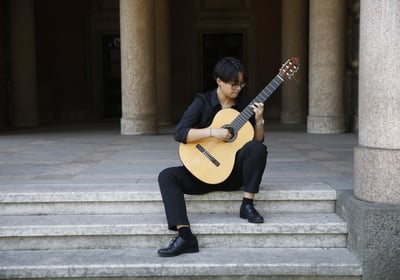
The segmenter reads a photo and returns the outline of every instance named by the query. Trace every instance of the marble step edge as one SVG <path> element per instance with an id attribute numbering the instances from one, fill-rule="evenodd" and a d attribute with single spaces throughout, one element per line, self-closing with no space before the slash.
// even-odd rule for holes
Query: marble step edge
<path id="1" fill-rule="evenodd" d="M 193 254 L 185 254 L 172 258 L 159 258 L 154 249 L 72 250 L 0 251 L 0 279 L 25 278 L 33 279 L 94 277 L 181 277 L 185 278 L 203 276 L 217 277 L 222 276 L 247 276 L 271 276 L 278 275 L 290 278 L 299 276 L 326 277 L 338 276 L 359 278 L 362 274 L 361 266 L 352 253 L 347 248 L 332 248 L 328 249 L 316 248 L 201 248 L 199 253 Z"/>
<path id="2" fill-rule="evenodd" d="M 99 202 L 160 201 L 161 197 L 158 187 L 153 184 L 62 184 L 45 185 L 27 184 L 22 186 L 4 185 L 0 185 L 0 203 L 21 203 L 56 202 Z M 257 195 L 257 200 L 275 201 L 286 200 L 336 200 L 336 191 L 328 185 L 323 183 L 307 183 L 300 184 L 286 183 L 262 184 L 260 191 Z M 200 195 L 187 195 L 187 199 L 195 201 L 236 200 L 241 200 L 242 196 L 242 191 L 222 192 L 217 191 L 208 194 Z"/>
<path id="3" fill-rule="evenodd" d="M 35 215 L 73 215 L 124 214 L 132 214 L 130 215 L 149 213 L 164 213 L 164 209 L 162 201 L 132 201 L 122 202 L 118 201 L 114 202 L 90 202 L 80 201 L 78 202 L 56 202 L 14 203 L 0 203 L 0 216 Z M 258 210 L 264 213 L 331 213 L 335 212 L 336 201 L 332 200 L 291 200 L 269 201 L 256 199 L 255 203 Z M 241 202 L 230 200 L 214 200 L 212 201 L 188 199 L 186 202 L 188 211 L 192 213 L 229 213 L 233 214 L 237 212 Z"/>
<path id="4" fill-rule="evenodd" d="M 55 236 L 80 235 L 84 236 L 91 235 L 136 235 L 169 234 L 164 214 L 136 214 L 134 215 L 69 215 L 7 216 L 0 216 L 0 237 L 25 236 Z M 193 231 L 199 234 L 317 234 L 325 233 L 330 234 L 346 234 L 348 229 L 346 222 L 333 213 L 296 213 L 292 214 L 272 214 L 264 215 L 265 222 L 261 224 L 253 224 L 232 214 L 193 214 L 189 215 Z"/>

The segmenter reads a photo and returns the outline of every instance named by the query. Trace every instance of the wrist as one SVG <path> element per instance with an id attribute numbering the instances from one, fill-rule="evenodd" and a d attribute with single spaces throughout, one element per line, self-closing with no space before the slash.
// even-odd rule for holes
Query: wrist
<path id="1" fill-rule="evenodd" d="M 260 126 L 264 125 L 265 122 L 263 118 L 262 120 L 258 121 L 256 121 L 256 126 Z"/>

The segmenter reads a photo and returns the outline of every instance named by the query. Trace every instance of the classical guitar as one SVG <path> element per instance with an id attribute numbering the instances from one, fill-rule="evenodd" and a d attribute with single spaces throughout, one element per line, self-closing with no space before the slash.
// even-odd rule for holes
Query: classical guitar
<path id="1" fill-rule="evenodd" d="M 232 136 L 230 140 L 224 141 L 211 137 L 202 139 L 198 141 L 185 144 L 181 143 L 179 147 L 179 156 L 184 166 L 195 176 L 202 181 L 211 184 L 216 184 L 224 181 L 229 176 L 233 169 L 236 152 L 254 137 L 254 129 L 249 120 L 254 114 L 251 104 L 260 102 L 264 103 L 267 99 L 281 84 L 284 80 L 289 79 L 299 70 L 299 59 L 294 57 L 289 59 L 284 63 L 275 77 L 249 104 L 241 113 L 233 109 L 221 109 L 215 116 L 209 128 L 225 128 L 229 129 Z"/>

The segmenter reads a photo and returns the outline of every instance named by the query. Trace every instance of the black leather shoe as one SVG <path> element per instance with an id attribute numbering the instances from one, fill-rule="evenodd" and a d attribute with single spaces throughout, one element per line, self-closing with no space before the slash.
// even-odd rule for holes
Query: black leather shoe
<path id="1" fill-rule="evenodd" d="M 247 219 L 251 223 L 263 223 L 264 221 L 264 219 L 258 212 L 254 207 L 252 204 L 245 204 L 247 205 L 242 205 L 240 209 L 240 218 Z"/>
<path id="2" fill-rule="evenodd" d="M 158 255 L 161 257 L 170 257 L 177 256 L 184 253 L 194 253 L 199 252 L 198 242 L 196 237 L 194 236 L 189 240 L 185 240 L 179 236 L 178 236 L 171 240 L 171 241 L 168 247 L 164 248 L 158 250 Z"/>

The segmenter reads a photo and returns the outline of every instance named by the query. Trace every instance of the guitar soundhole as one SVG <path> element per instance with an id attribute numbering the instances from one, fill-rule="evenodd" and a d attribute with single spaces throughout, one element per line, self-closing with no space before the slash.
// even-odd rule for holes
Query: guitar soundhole
<path id="1" fill-rule="evenodd" d="M 225 142 L 229 142 L 227 143 L 235 141 L 236 137 L 237 139 L 237 134 L 234 128 L 228 125 L 224 125 L 224 126 L 221 127 L 227 129 L 228 129 L 230 133 L 233 136 L 230 139 L 226 140 L 223 141 Z"/>

